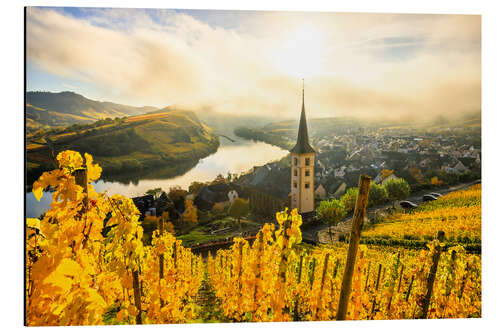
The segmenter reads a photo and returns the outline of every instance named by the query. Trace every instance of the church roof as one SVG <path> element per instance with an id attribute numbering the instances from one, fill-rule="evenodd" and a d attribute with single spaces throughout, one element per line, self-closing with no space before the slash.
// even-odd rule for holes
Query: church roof
<path id="1" fill-rule="evenodd" d="M 295 146 L 289 152 L 300 154 L 307 153 L 313 153 L 315 152 L 309 143 L 307 124 L 305 112 L 304 95 L 304 89 L 303 87 L 302 102 L 302 108 L 299 126 L 297 142 Z"/>

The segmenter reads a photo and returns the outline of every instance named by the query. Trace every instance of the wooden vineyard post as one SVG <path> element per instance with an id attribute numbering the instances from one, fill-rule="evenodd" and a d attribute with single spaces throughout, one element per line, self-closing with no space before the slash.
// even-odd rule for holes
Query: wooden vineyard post
<path id="1" fill-rule="evenodd" d="M 164 257 L 163 253 L 159 255 L 159 277 L 161 280 L 164 276 Z M 162 236 L 164 231 L 164 226 L 163 217 L 160 217 L 157 222 L 158 224 L 159 235 Z"/>
<path id="2" fill-rule="evenodd" d="M 412 275 L 409 287 L 406 294 L 405 301 L 408 302 L 410 295 L 414 280 L 414 275 Z"/>
<path id="3" fill-rule="evenodd" d="M 136 324 L 142 324 L 142 320 L 141 311 L 142 313 L 141 304 L 141 294 L 139 284 L 139 274 L 138 270 L 134 270 L 132 276 L 133 274 L 133 280 L 134 298 L 134 302 L 138 312 L 136 316 Z"/>
<path id="4" fill-rule="evenodd" d="M 398 286 L 397 290 L 398 294 L 400 291 L 401 283 L 403 275 L 404 265 L 404 263 L 401 267 L 400 273 Z"/>
<path id="5" fill-rule="evenodd" d="M 325 257 L 323 267 L 323 271 L 321 281 L 319 296 L 321 298 L 325 282 L 326 278 L 326 274 L 328 269 L 328 265 L 329 261 L 330 253 L 327 253 Z M 314 320 L 317 320 L 317 313 L 319 305 L 319 301 L 316 306 L 316 308 L 314 312 Z"/>
<path id="6" fill-rule="evenodd" d="M 302 254 L 300 257 L 299 264 L 299 268 L 297 284 L 300 288 L 300 285 L 302 277 L 302 273 L 304 257 Z M 297 296 L 296 296 L 294 308 L 294 321 L 299 321 L 298 309 L 299 301 Z"/>
<path id="7" fill-rule="evenodd" d="M 379 264 L 376 283 L 375 289 L 376 291 L 378 290 L 381 274 L 382 264 Z"/>
<path id="8" fill-rule="evenodd" d="M 73 171 L 73 175 L 75 178 L 75 183 L 83 188 L 83 193 L 85 193 L 84 203 L 85 207 L 87 204 L 88 198 L 87 200 L 88 192 L 88 185 L 87 170 L 84 168 L 80 168 Z"/>
<path id="9" fill-rule="evenodd" d="M 164 302 L 162 298 L 161 297 L 161 281 L 164 277 L 164 255 L 162 252 L 159 256 L 159 280 L 160 300 L 160 307 L 164 307 Z M 160 238 L 163 234 L 164 228 L 163 217 L 159 217 L 157 221 L 158 225 L 158 227 Z"/>
<path id="10" fill-rule="evenodd" d="M 75 178 L 75 183 L 83 188 L 84 197 L 83 200 L 83 206 L 82 210 L 85 214 L 85 222 L 83 231 L 84 235 L 84 238 L 82 243 L 82 247 L 85 248 L 90 234 L 93 222 L 91 220 L 87 232 L 87 224 L 88 202 L 88 181 L 87 172 L 86 168 L 81 168 L 74 170 L 72 174 Z"/>
<path id="11" fill-rule="evenodd" d="M 445 235 L 443 231 L 438 231 L 437 238 L 439 242 L 435 248 L 432 258 L 432 265 L 428 276 L 427 283 L 427 292 L 424 299 L 422 307 L 422 313 L 419 319 L 426 319 L 429 306 L 431 298 L 436 274 L 442 249 L 440 243 L 443 242 Z"/>
<path id="12" fill-rule="evenodd" d="M 354 213 L 347 257 L 340 294 L 336 320 L 345 320 L 346 318 L 348 303 L 351 292 L 352 284 L 352 280 L 356 258 L 358 248 L 362 229 L 366 213 L 369 191 L 369 187 L 371 179 L 369 176 L 361 175 L 359 180 L 358 193 Z"/>
<path id="13" fill-rule="evenodd" d="M 366 277 L 364 291 L 366 292 L 368 287 L 369 277 L 370 272 L 371 262 L 369 262 L 368 265 Z"/>

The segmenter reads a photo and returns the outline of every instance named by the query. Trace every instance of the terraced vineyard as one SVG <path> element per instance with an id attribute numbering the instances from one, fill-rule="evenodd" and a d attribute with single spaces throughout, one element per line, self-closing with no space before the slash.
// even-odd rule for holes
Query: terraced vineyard
<path id="1" fill-rule="evenodd" d="M 464 190 L 450 193 L 439 198 L 435 201 L 426 202 L 413 211 L 391 215 L 385 218 L 381 223 L 367 228 L 363 231 L 362 242 L 376 244 L 421 244 L 433 239 L 439 229 L 445 232 L 445 243 L 452 245 L 460 244 L 478 250 L 481 245 L 481 185 L 479 184 Z"/>
<path id="2" fill-rule="evenodd" d="M 160 218 L 150 246 L 143 243 L 139 213 L 131 200 L 122 196 L 95 192 L 91 183 L 99 178 L 101 170 L 87 153 L 84 160 L 78 152 L 66 151 L 56 156 L 60 168 L 43 174 L 34 185 L 33 193 L 39 199 L 48 185 L 53 188 L 54 203 L 42 219 L 28 219 L 26 225 L 26 310 L 27 324 L 33 326 L 210 322 L 335 320 L 342 304 L 346 304 L 346 320 L 434 318 L 468 318 L 481 316 L 481 255 L 467 252 L 466 246 L 450 244 L 452 239 L 461 241 L 469 233 L 477 236 L 480 228 L 480 186 L 444 197 L 410 214 L 398 215 L 365 233 L 405 238 L 404 225 L 411 225 L 409 235 L 420 238 L 427 246 L 422 249 L 393 246 L 361 245 L 354 261 L 348 259 L 348 245 L 339 243 L 335 246 L 310 246 L 302 243 L 301 217 L 295 210 L 278 212 L 275 217 L 279 225 L 265 224 L 252 242 L 236 237 L 230 249 L 218 251 L 205 260 L 182 246 L 182 242 L 164 230 L 165 215 Z M 347 275 L 352 284 L 345 303 L 341 302 Z M 432 239 L 432 233 L 442 229 L 439 234 L 438 239 Z M 352 276 L 346 273 L 348 267 L 354 267 Z M 460 225 L 468 226 L 465 230 L 457 229 Z M 86 177 L 75 179 L 83 172 Z"/>

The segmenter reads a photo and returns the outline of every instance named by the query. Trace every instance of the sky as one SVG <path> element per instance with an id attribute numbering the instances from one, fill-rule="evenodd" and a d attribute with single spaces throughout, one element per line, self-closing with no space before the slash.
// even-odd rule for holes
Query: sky
<path id="1" fill-rule="evenodd" d="M 477 15 L 457 15 L 242 11 L 29 7 L 27 11 L 26 28 L 27 90 L 74 91 L 89 98 L 139 106 L 148 105 L 162 108 L 169 105 L 196 110 L 210 110 L 227 113 L 274 115 L 278 118 L 293 118 L 300 112 L 302 78 L 304 78 L 306 107 L 309 117 L 353 116 L 357 117 L 418 118 L 440 115 L 446 116 L 481 110 L 481 17 Z"/>

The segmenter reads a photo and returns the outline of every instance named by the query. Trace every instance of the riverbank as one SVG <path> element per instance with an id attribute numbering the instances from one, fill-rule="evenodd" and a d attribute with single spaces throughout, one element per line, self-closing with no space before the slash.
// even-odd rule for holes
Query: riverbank
<path id="1" fill-rule="evenodd" d="M 239 139 L 237 143 L 224 142 L 218 147 L 217 151 L 201 159 L 194 165 L 185 165 L 177 164 L 171 167 L 154 168 L 146 172 L 127 174 L 123 174 L 121 178 L 116 175 L 112 180 L 102 179 L 92 184 L 97 192 L 107 191 L 108 195 L 119 194 L 129 197 L 142 196 L 148 189 L 161 188 L 168 192 L 170 187 L 177 186 L 187 190 L 192 181 L 207 182 L 214 180 L 218 175 L 237 174 L 244 173 L 258 165 L 263 165 L 271 161 L 278 160 L 286 156 L 288 152 L 274 146 L 260 142 L 255 142 Z M 26 189 L 26 211 L 27 217 L 37 217 L 50 207 L 51 195 L 43 195 L 41 203 L 36 200 L 31 192 L 31 186 Z M 182 169 L 182 174 L 174 173 Z"/>

